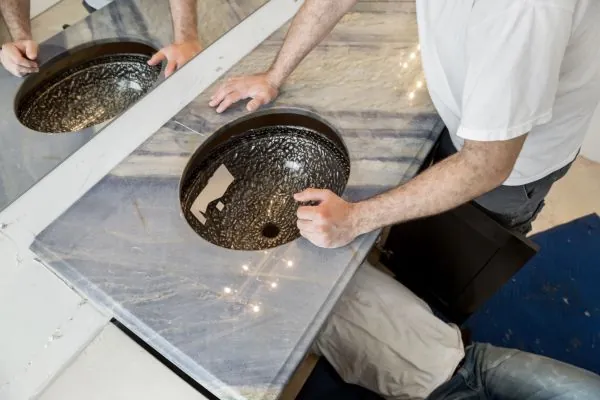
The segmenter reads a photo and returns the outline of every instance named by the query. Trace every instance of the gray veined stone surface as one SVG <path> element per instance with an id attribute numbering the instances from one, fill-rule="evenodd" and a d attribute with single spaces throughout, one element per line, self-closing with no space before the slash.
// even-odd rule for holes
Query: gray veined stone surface
<path id="1" fill-rule="evenodd" d="M 60 135 L 49 135 L 35 131 L 24 126 L 17 118 L 14 105 L 15 97 L 24 80 L 11 75 L 0 67 L 0 151 L 0 210 L 5 208 L 69 156 L 95 136 L 110 120 L 81 130 L 76 133 Z M 42 66 L 57 56 L 67 54 L 82 45 L 108 40 L 121 41 L 137 41 L 146 43 L 157 49 L 172 42 L 173 38 L 169 4 L 169 0 L 118 0 L 95 12 L 90 16 L 56 35 L 40 45 L 38 60 Z M 213 2 L 198 1 L 198 25 L 200 38 L 205 46 L 209 45 L 261 6 L 266 0 L 234 0 Z"/>
<path id="2" fill-rule="evenodd" d="M 216 129 L 247 113 L 243 104 L 219 116 L 207 104 L 216 86 L 206 91 L 145 142 L 40 235 L 32 248 L 56 273 L 97 304 L 110 309 L 119 320 L 209 390 L 224 399 L 275 399 L 305 354 L 323 322 L 375 240 L 376 232 L 359 238 L 344 248 L 333 250 L 318 249 L 302 238 L 269 250 L 241 251 L 220 248 L 196 235 L 181 213 L 179 194 L 180 177 L 191 155 Z M 314 111 L 339 131 L 350 154 L 351 171 L 344 197 L 356 201 L 394 187 L 414 175 L 443 127 L 423 86 L 423 75 L 419 64 L 416 22 L 413 2 L 393 1 L 384 3 L 360 2 L 321 45 L 311 53 L 287 82 L 273 107 L 296 107 Z M 259 72 L 269 65 L 286 32 L 284 27 L 234 67 L 230 74 Z"/>

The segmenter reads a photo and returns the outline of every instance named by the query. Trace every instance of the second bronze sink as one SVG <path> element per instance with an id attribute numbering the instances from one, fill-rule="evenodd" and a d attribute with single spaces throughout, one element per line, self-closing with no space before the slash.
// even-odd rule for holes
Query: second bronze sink
<path id="1" fill-rule="evenodd" d="M 93 45 L 72 51 L 41 67 L 40 72 L 29 76 L 23 84 L 15 100 L 15 111 L 20 122 L 32 130 L 47 133 L 57 133 L 76 132 L 111 119 L 121 113 L 147 93 L 158 79 L 160 74 L 161 66 L 149 66 L 147 62 L 156 50 L 145 44 L 134 42 L 109 42 Z"/>

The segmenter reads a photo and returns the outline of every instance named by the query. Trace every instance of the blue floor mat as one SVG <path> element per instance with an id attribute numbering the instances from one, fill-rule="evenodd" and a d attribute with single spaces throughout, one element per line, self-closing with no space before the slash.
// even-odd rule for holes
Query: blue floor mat
<path id="1" fill-rule="evenodd" d="M 541 248 L 538 254 L 491 299 L 467 321 L 466 325 L 472 330 L 473 340 L 506 347 L 516 348 L 554 358 L 600 374 L 600 216 L 593 214 L 543 232 L 531 237 Z"/>

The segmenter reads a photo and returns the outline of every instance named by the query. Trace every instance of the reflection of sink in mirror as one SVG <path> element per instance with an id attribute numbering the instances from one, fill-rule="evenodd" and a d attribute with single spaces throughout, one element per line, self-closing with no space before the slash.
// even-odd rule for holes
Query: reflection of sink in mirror
<path id="1" fill-rule="evenodd" d="M 296 226 L 296 212 L 298 205 L 293 198 L 294 194 L 310 187 L 330 189 L 339 195 L 343 192 L 349 176 L 350 164 L 347 151 L 340 137 L 332 127 L 317 116 L 304 110 L 288 109 L 275 109 L 256 113 L 243 117 L 221 128 L 195 152 L 188 163 L 181 179 L 180 198 L 184 216 L 190 225 L 201 237 L 221 247 L 243 250 L 258 250 L 278 246 L 296 239 L 300 235 Z"/>
<path id="2" fill-rule="evenodd" d="M 77 50 L 43 66 L 38 74 L 34 74 L 27 78 L 17 95 L 16 104 L 16 113 L 19 121 L 32 130 L 48 133 L 76 132 L 103 122 L 117 116 L 147 93 L 158 79 L 160 74 L 160 66 L 150 67 L 147 62 L 156 50 L 148 45 L 134 42 L 114 42 L 93 45 Z"/>
<path id="3" fill-rule="evenodd" d="M 147 44 L 150 48 L 132 52 L 144 57 L 143 63 L 139 63 L 138 56 L 133 64 L 141 69 L 146 68 L 145 58 L 156 50 L 165 48 L 173 43 L 174 35 L 181 27 L 174 26 L 169 0 L 117 0 L 90 14 L 81 9 L 81 0 L 63 0 L 59 6 L 50 9 L 32 21 L 33 37 L 39 44 L 38 61 L 43 72 L 19 79 L 0 66 L 0 212 L 4 209 L 104 129 L 110 129 L 110 122 L 120 118 L 123 110 L 138 106 L 145 108 L 139 96 L 148 97 L 156 87 L 173 81 L 191 95 L 200 94 L 199 82 L 177 82 L 177 72 L 165 82 L 164 74 L 160 73 L 157 81 L 129 79 L 109 83 L 117 92 L 126 94 L 118 99 L 125 102 L 98 103 L 98 108 L 81 110 L 57 109 L 62 118 L 42 118 L 42 112 L 49 112 L 39 107 L 28 118 L 31 123 L 19 120 L 17 116 L 17 101 L 24 101 L 20 104 L 21 112 L 25 113 L 26 96 L 34 93 L 30 90 L 61 71 L 67 71 L 76 64 L 58 65 L 61 61 L 74 56 L 78 51 L 85 50 L 96 44 L 133 41 Z M 264 4 L 266 0 L 231 0 L 224 2 L 185 2 L 196 8 L 198 38 L 205 49 Z M 154 107 L 146 112 L 160 115 L 160 119 L 166 121 L 174 117 L 160 107 Z M 156 129 L 147 130 L 141 124 L 134 126 L 139 137 L 151 135 Z M 81 62 L 89 61 L 94 54 L 83 51 Z M 85 118 L 69 119 L 75 111 L 83 113 Z M 70 134 L 48 134 L 43 132 L 65 132 L 80 129 Z M 121 144 L 115 142 L 113 151 L 118 152 Z M 141 95 L 147 84 L 151 86 L 148 92 Z M 218 58 L 230 53 L 220 50 Z M 195 34 L 194 29 L 186 24 L 185 28 Z M 71 25 L 66 29 L 60 29 L 64 23 Z M 185 22 L 193 15 L 186 14 Z M 159 71 L 149 70 L 151 75 Z M 181 99 L 165 99 L 176 102 Z M 130 100 L 136 103 L 126 105 Z M 80 99 L 79 104 L 87 104 Z M 118 49 L 117 54 L 124 52 Z"/>

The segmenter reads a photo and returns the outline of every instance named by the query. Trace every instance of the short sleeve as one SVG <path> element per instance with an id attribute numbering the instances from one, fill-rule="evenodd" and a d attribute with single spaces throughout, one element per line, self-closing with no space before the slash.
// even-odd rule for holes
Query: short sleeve
<path id="1" fill-rule="evenodd" d="M 552 117 L 552 110 L 558 88 L 561 65 L 571 33 L 572 13 L 569 9 L 531 0 L 520 0 L 495 15 L 487 15 L 479 21 L 472 21 L 468 29 L 466 43 L 466 74 L 463 94 L 461 123 L 457 135 L 467 140 L 486 141 L 508 140 L 527 133 L 536 126 L 549 122 Z"/>

